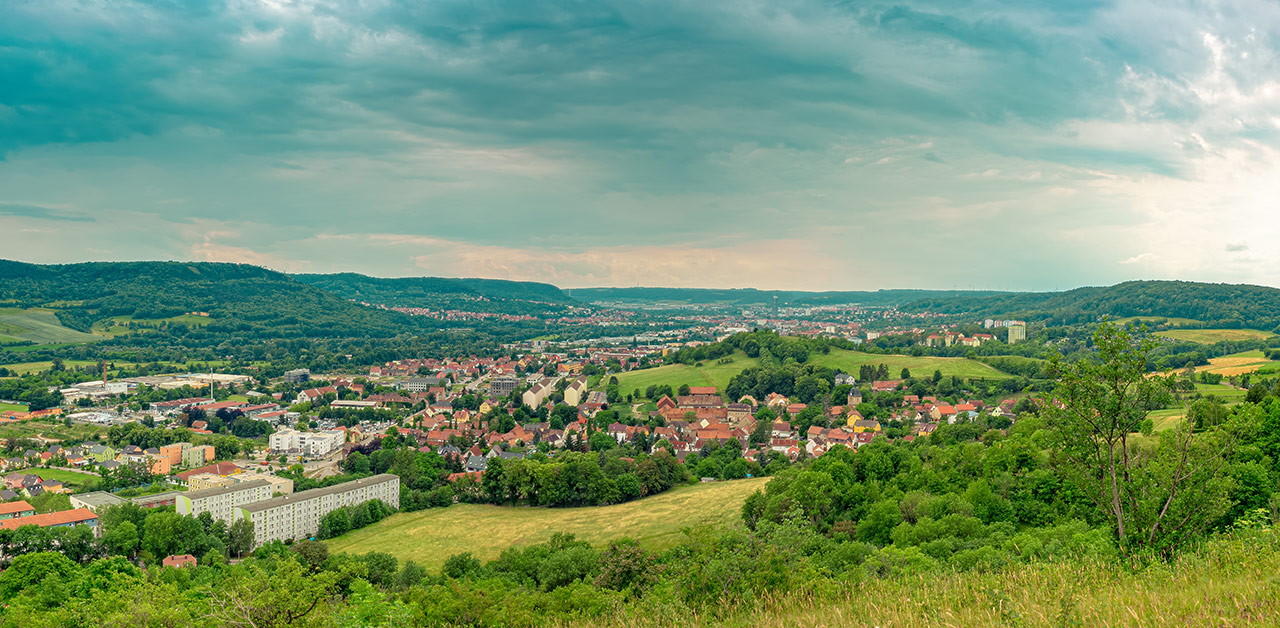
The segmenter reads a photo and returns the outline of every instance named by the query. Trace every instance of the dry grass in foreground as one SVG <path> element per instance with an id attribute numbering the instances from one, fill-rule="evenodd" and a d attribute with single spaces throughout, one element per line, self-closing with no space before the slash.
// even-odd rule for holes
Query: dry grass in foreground
<path id="1" fill-rule="evenodd" d="M 700 617 L 648 608 L 636 614 L 577 626 L 644 627 L 670 626 L 789 627 L 971 627 L 994 626 L 1029 627 L 1177 627 L 1280 626 L 1280 556 L 1274 535 L 1266 534 L 1266 541 L 1236 539 L 1217 542 L 1170 565 L 1160 564 L 1134 573 L 1112 563 L 1092 562 L 1015 566 L 992 573 L 944 573 L 855 584 L 843 591 L 808 594 L 767 602 L 759 610 L 735 613 L 726 618 Z"/>

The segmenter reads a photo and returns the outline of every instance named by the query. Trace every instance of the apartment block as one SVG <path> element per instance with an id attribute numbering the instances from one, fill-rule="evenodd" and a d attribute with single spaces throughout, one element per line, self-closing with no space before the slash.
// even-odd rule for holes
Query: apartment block
<path id="1" fill-rule="evenodd" d="M 254 526 L 254 547 L 273 541 L 301 540 L 312 537 L 317 533 L 322 517 L 337 508 L 356 505 L 374 499 L 381 500 L 394 508 L 399 508 L 399 477 L 391 474 L 381 474 L 328 487 L 314 489 L 241 506 L 235 509 L 234 519 L 248 519 Z"/>
<path id="2" fill-rule="evenodd" d="M 187 492 L 178 496 L 175 505 L 178 514 L 195 516 L 208 511 L 215 519 L 230 522 L 236 508 L 244 505 L 271 499 L 272 493 L 272 484 L 264 480 L 255 480 L 227 486 Z"/>
<path id="3" fill-rule="evenodd" d="M 302 432 L 291 429 L 284 429 L 272 434 L 269 438 L 269 445 L 271 453 L 280 453 L 316 457 L 326 455 L 342 447 L 345 440 L 345 433 L 340 430 L 325 430 L 314 432 Z"/>
<path id="4" fill-rule="evenodd" d="M 191 446 L 182 450 L 182 465 L 190 467 L 195 467 L 203 465 L 215 459 L 215 452 L 214 447 L 207 445 L 201 446 Z"/>

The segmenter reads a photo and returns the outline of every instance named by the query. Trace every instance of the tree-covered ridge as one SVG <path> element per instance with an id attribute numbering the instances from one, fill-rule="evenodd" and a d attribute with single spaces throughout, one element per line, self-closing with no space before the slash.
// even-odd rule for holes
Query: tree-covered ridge
<path id="1" fill-rule="evenodd" d="M 464 309 L 469 300 L 474 304 L 476 298 L 485 298 L 484 310 L 505 312 L 522 304 L 511 304 L 506 301 L 565 304 L 573 302 L 559 287 L 545 283 L 491 279 L 424 277 L 388 278 L 374 277 L 353 273 L 332 274 L 297 274 L 292 277 L 302 283 L 318 287 L 343 298 L 395 307 L 446 307 Z M 532 304 L 523 303 L 524 310 Z"/>
<path id="2" fill-rule="evenodd" d="M 69 328 L 89 332 L 94 323 L 115 317 L 152 320 L 167 319 L 193 312 L 207 313 L 207 324 L 199 325 L 204 333 L 226 339 L 239 337 L 274 338 L 332 338 L 387 337 L 422 329 L 428 322 L 392 312 L 366 307 L 297 281 L 284 274 L 247 264 L 164 262 L 98 262 L 62 265 L 37 265 L 6 261 L 0 263 L 0 299 L 15 307 L 48 307 L 54 309 L 60 321 Z M 174 322 L 159 330 L 163 336 L 171 328 L 192 326 Z"/>
<path id="3" fill-rule="evenodd" d="M 1002 294 L 990 291 L 884 289 L 876 291 L 809 291 L 741 289 L 670 288 L 654 287 L 628 287 L 624 288 L 601 287 L 573 289 L 569 291 L 572 297 L 582 301 L 634 302 L 641 303 L 667 302 L 695 305 L 771 305 L 775 296 L 780 304 L 811 305 L 834 304 L 858 304 L 872 306 L 891 306 L 924 299 L 965 298 Z"/>
<path id="4" fill-rule="evenodd" d="M 1069 324 L 1091 322 L 1105 316 L 1116 318 L 1140 316 L 1184 318 L 1199 321 L 1207 328 L 1249 328 L 1273 330 L 1280 326 L 1280 289 L 1253 285 L 1205 283 L 1178 281 L 1132 281 L 1106 287 L 1085 287 L 1062 292 L 1030 293 L 975 297 L 926 298 L 901 306 L 906 311 L 926 311 L 947 314 L 966 314 L 978 317 L 1013 318 L 1043 321 L 1047 324 Z"/>

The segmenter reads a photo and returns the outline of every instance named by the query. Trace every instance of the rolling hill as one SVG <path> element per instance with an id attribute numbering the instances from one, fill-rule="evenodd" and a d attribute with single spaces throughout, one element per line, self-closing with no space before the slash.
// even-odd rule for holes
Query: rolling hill
<path id="1" fill-rule="evenodd" d="M 28 342 L 39 344 L 89 342 L 102 339 L 97 336 L 63 326 L 52 310 L 41 309 L 0 308 L 0 344 L 19 342 Z"/>
<path id="2" fill-rule="evenodd" d="M 855 304 L 870 306 L 892 306 L 927 299 L 968 298 L 1001 294 L 1005 293 L 986 291 L 928 290 L 893 289 L 874 291 L 831 291 L 823 292 L 740 289 L 667 288 L 653 287 L 610 288 L 609 287 L 575 289 L 568 291 L 574 299 L 591 302 L 658 303 L 697 305 L 770 305 L 776 295 L 780 304 L 792 305 Z"/>
<path id="3" fill-rule="evenodd" d="M 57 326 L 81 333 L 84 340 L 96 322 L 125 317 L 137 320 L 173 320 L 170 332 L 203 333 L 229 341 L 239 337 L 320 338 L 386 337 L 422 329 L 429 322 L 397 313 L 364 306 L 300 282 L 284 274 L 251 265 L 222 263 L 148 262 L 85 263 L 61 265 L 39 265 L 0 260 L 0 301 L 26 311 L 24 320 L 43 319 L 50 334 Z M 179 318 L 191 312 L 200 312 L 203 325 L 184 325 Z"/>
<path id="4" fill-rule="evenodd" d="M 296 281 L 319 288 L 346 299 L 395 307 L 413 307 L 451 309 L 475 309 L 477 301 L 484 301 L 484 310 L 508 313 L 525 313 L 530 310 L 545 310 L 547 305 L 560 306 L 575 302 L 558 287 L 544 283 L 486 279 L 425 277 L 381 278 L 352 273 L 333 274 L 304 274 L 292 275 Z"/>
<path id="5" fill-rule="evenodd" d="M 1254 285 L 1202 283 L 1181 281 L 1132 281 L 1105 287 L 1084 287 L 1062 292 L 1028 293 L 982 296 L 927 298 L 911 302 L 900 308 L 907 311 L 1022 319 L 1043 321 L 1048 324 L 1070 324 L 1096 321 L 1105 316 L 1115 318 L 1138 317 L 1161 317 L 1191 319 L 1199 323 L 1183 322 L 1188 326 L 1210 329 L 1243 329 L 1275 330 L 1280 324 L 1280 289 Z"/>

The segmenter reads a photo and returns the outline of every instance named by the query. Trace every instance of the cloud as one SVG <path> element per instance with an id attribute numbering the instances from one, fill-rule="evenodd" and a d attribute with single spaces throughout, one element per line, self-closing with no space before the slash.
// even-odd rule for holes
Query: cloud
<path id="1" fill-rule="evenodd" d="M 91 216 L 38 205 L 0 202 L 0 216 L 12 216 L 46 220 L 80 222 L 90 222 L 94 220 Z"/>
<path id="2" fill-rule="evenodd" d="M 1111 282 L 1144 274 L 1279 284 L 1277 255 L 1257 250 L 1221 265 L 1222 243 L 1273 240 L 1280 121 L 1280 4 L 1243 0 L 1216 7 L 1129 0 L 1058 3 L 832 3 L 819 0 L 577 3 L 368 2 L 84 3 L 77 0 L 16 0 L 0 23 L 0 190 L 31 205 L 1 206 L 0 246 L 42 261 L 183 256 L 262 263 L 280 268 L 556 277 L 575 286 L 592 282 L 865 287 L 982 285 L 1029 288 Z M 424 251 L 370 238 L 380 234 L 435 241 Z M 317 247 L 317 235 L 354 237 L 338 249 Z M 58 219 L 62 234 L 18 233 Z M 206 238 L 194 225 L 240 232 Z"/>
<path id="3" fill-rule="evenodd" d="M 1225 251 L 1233 253 L 1239 252 L 1243 252 L 1248 250 L 1248 245 L 1241 243 L 1230 243 L 1225 246 Z"/>

